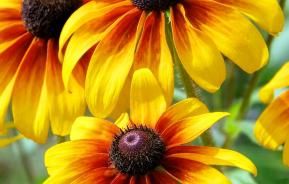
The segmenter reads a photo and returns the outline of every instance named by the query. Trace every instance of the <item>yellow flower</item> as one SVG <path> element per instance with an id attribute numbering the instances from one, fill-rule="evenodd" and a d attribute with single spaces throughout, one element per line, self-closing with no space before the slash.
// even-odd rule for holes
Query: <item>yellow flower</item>
<path id="1" fill-rule="evenodd" d="M 77 62 L 88 50 L 94 52 L 88 68 L 88 72 L 86 80 L 86 96 L 89 108 L 95 116 L 105 117 L 122 104 L 121 100 L 128 92 L 124 90 L 129 89 L 133 71 L 139 68 L 146 67 L 151 69 L 158 80 L 169 102 L 173 92 L 173 63 L 171 53 L 166 40 L 166 32 L 171 27 L 173 40 L 179 59 L 190 76 L 199 86 L 211 92 L 217 91 L 225 78 L 225 67 L 222 54 L 229 58 L 246 72 L 252 73 L 264 66 L 267 62 L 268 56 L 268 49 L 260 33 L 247 17 L 249 17 L 263 28 L 272 34 L 276 34 L 283 28 L 284 20 L 283 14 L 276 0 L 253 1 L 249 0 L 164 0 L 160 1 L 154 0 L 92 0 L 85 4 L 70 17 L 65 25 L 61 34 L 59 56 L 63 62 L 63 77 L 65 86 Z"/>
<path id="2" fill-rule="evenodd" d="M 10 136 L 9 133 L 10 130 L 15 128 L 15 125 L 12 123 L 5 123 L 5 124 L 0 132 L 0 148 L 7 146 L 12 143 L 21 139 L 24 138 L 23 135 L 19 134 L 14 136 Z"/>
<path id="3" fill-rule="evenodd" d="M 61 0 L 56 0 L 52 1 L 46 0 L 1 0 L 0 3 L 0 102 L 0 130 L 4 129 L 4 122 L 8 107 L 11 100 L 12 106 L 13 118 L 17 129 L 26 137 L 30 138 L 40 143 L 45 142 L 50 124 L 54 134 L 61 135 L 65 135 L 69 133 L 72 123 L 78 115 L 82 115 L 85 109 L 85 104 L 83 88 L 80 83 L 84 81 L 85 63 L 81 61 L 74 71 L 70 81 L 70 92 L 65 91 L 61 75 L 61 65 L 57 57 L 58 49 L 58 39 L 64 23 L 71 14 L 82 3 L 78 0 L 67 1 Z"/>
<path id="4" fill-rule="evenodd" d="M 289 166 L 289 135 L 288 137 L 289 129 L 289 89 L 283 93 L 278 97 L 272 101 L 273 94 L 275 89 L 287 87 L 289 86 L 289 63 L 286 63 L 268 84 L 263 87 L 260 92 L 260 97 L 263 102 L 272 102 L 268 106 L 260 116 L 257 121 L 255 129 L 255 135 L 258 140 L 264 147 L 275 150 L 279 148 L 281 145 L 285 144 L 284 148 L 283 157 L 284 163 Z"/>
<path id="5" fill-rule="evenodd" d="M 207 107 L 197 99 L 191 98 L 187 99 L 167 108 L 165 98 L 157 81 L 149 69 L 141 69 L 136 71 L 132 79 L 131 98 L 131 105 L 130 118 L 125 112 L 114 124 L 106 120 L 92 117 L 79 117 L 72 126 L 71 137 L 71 141 L 56 145 L 47 151 L 45 157 L 45 164 L 48 170 L 50 177 L 44 182 L 45 184 L 54 183 L 62 184 L 71 183 L 81 183 L 85 184 L 96 183 L 108 184 L 112 183 L 135 184 L 143 183 L 164 184 L 184 183 L 193 184 L 225 184 L 230 183 L 228 179 L 216 169 L 209 165 L 220 165 L 235 166 L 256 174 L 256 169 L 252 162 L 242 155 L 233 151 L 211 147 L 199 146 L 190 146 L 186 144 L 191 142 L 220 119 L 228 115 L 228 113 L 221 112 L 209 113 Z"/>

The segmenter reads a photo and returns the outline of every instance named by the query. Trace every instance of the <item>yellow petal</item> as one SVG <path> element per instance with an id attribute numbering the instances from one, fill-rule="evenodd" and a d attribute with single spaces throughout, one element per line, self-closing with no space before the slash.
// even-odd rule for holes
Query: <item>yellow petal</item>
<path id="1" fill-rule="evenodd" d="M 65 52 L 63 63 L 63 78 L 66 88 L 68 88 L 68 83 L 74 68 L 77 63 L 89 49 L 96 45 L 103 37 L 106 29 L 122 15 L 131 9 L 133 7 L 128 5 L 128 2 L 119 3 L 102 9 L 98 8 L 89 9 L 92 7 L 84 4 L 84 6 L 89 6 L 85 9 L 85 13 L 92 11 L 94 12 L 94 16 L 90 17 L 91 21 L 83 25 L 83 22 L 80 24 L 84 26 L 78 28 L 73 34 L 66 47 Z M 76 17 L 73 16 L 72 19 L 74 18 L 79 19 L 79 16 L 84 16 L 83 18 L 85 19 L 85 15 L 80 15 Z M 70 20 L 67 24 L 71 24 L 75 20 Z M 100 9 L 97 13 L 94 11 Z M 78 10 L 82 12 L 82 9 Z M 67 34 L 64 31 L 63 34 Z M 75 24 L 78 26 L 80 25 Z"/>
<path id="2" fill-rule="evenodd" d="M 269 83 L 268 83 L 261 89 L 259 94 L 260 96 L 261 101 L 265 103 L 269 103 L 273 98 L 274 94 L 274 90 L 278 89 L 279 88 L 288 87 L 289 85 L 289 63 L 287 63 L 282 66 L 282 67 L 270 81 Z"/>
<path id="3" fill-rule="evenodd" d="M 202 103 L 202 102 L 195 98 L 189 98 L 184 100 L 183 100 L 169 107 L 163 114 L 160 118 L 156 125 L 156 129 L 157 131 L 162 132 L 173 124 L 185 118 L 191 117 L 197 115 L 208 113 L 208 110 L 205 104 Z"/>
<path id="4" fill-rule="evenodd" d="M 48 57 L 46 62 L 47 68 L 47 87 L 48 93 L 49 113 L 49 117 L 51 125 L 52 131 L 54 134 L 64 136 L 69 134 L 72 124 L 77 117 L 84 114 L 86 105 L 85 106 L 84 92 L 83 88 L 77 81 L 74 75 L 71 81 L 71 87 L 69 91 L 66 91 L 63 84 L 61 74 L 61 65 L 57 57 L 57 51 L 58 49 L 56 41 L 50 40 L 48 42 Z M 78 77 L 85 76 L 84 72 L 81 73 L 83 74 L 79 74 Z"/>
<path id="5" fill-rule="evenodd" d="M 210 92 L 214 92 L 218 90 L 225 78 L 226 71 L 225 70 L 225 65 L 222 57 L 220 53 L 217 49 L 214 43 L 208 37 L 198 30 L 192 27 L 189 21 L 186 17 L 184 7 L 179 4 L 171 9 L 172 29 L 173 34 L 173 38 L 178 55 L 184 67 L 193 80 L 200 86 L 206 90 Z"/>
<path id="6" fill-rule="evenodd" d="M 45 67 L 46 63 L 46 57 L 47 53 L 46 48 L 46 41 L 35 38 L 22 61 L 21 65 L 18 72 L 12 96 L 12 109 L 14 120 L 16 127 L 24 136 L 34 140 L 39 143 L 44 143 L 47 138 L 49 125 L 48 114 L 48 103 L 47 99 L 46 78 L 46 71 Z"/>
<path id="7" fill-rule="evenodd" d="M 273 34 L 277 34 L 278 32 L 282 31 L 284 24 L 284 15 L 281 9 L 277 0 L 264 0 L 260 1 L 244 0 L 236 0 L 232 3 L 231 0 L 227 0 L 230 5 L 237 8 L 257 23 L 263 28 L 269 32 Z M 223 2 L 227 2 L 222 0 L 217 0 Z"/>
<path id="8" fill-rule="evenodd" d="M 153 75 L 149 69 L 140 69 L 135 71 L 132 82 L 131 89 L 131 106 L 130 104 L 131 112 L 131 118 L 133 123 L 138 124 L 146 125 L 152 128 L 154 128 L 158 120 L 162 114 L 166 109 L 166 101 L 164 95 L 160 86 Z"/>
<path id="9" fill-rule="evenodd" d="M 264 146 L 270 149 L 276 149 L 282 144 L 285 142 L 288 136 L 289 128 L 289 103 L 288 105 L 289 97 L 289 91 L 287 91 L 282 94 L 268 106 L 260 116 L 257 121 L 255 128 L 255 135 L 258 141 Z"/>
<path id="10" fill-rule="evenodd" d="M 105 141 L 110 142 L 113 140 L 114 136 L 118 134 L 120 130 L 116 125 L 108 121 L 102 119 L 90 117 L 80 117 L 75 120 L 75 121 L 72 127 L 70 137 L 71 140 L 88 139 L 104 140 Z"/>
<path id="11" fill-rule="evenodd" d="M 163 161 L 164 167 L 170 174 L 171 175 L 175 177 L 181 182 L 178 183 L 187 184 L 213 184 L 211 183 L 218 184 L 229 184 L 231 183 L 221 172 L 214 168 L 201 163 L 190 160 L 178 158 L 167 158 Z"/>
<path id="12" fill-rule="evenodd" d="M 143 23 L 143 17 L 139 9 L 135 8 L 124 15 L 115 22 L 110 31 L 102 40 L 98 45 L 93 55 L 88 68 L 86 80 L 86 99 L 89 108 L 95 117 L 106 117 L 115 109 L 120 96 L 120 94 L 126 81 L 133 62 L 136 44 L 140 29 L 139 29 Z"/>
<path id="13" fill-rule="evenodd" d="M 107 154 L 107 150 L 109 149 L 108 145 L 104 144 L 104 142 L 92 140 L 78 140 L 76 141 L 71 141 L 59 144 L 54 146 L 47 150 L 45 154 L 45 165 L 47 168 L 49 175 L 51 175 L 55 174 L 65 166 L 72 162 L 86 158 L 91 158 L 95 157 L 96 158 L 102 156 L 106 156 L 103 154 Z M 107 155 L 106 158 L 108 157 Z"/>
<path id="14" fill-rule="evenodd" d="M 201 134 L 212 126 L 218 121 L 222 118 L 229 115 L 228 113 L 222 112 L 215 112 L 213 113 L 208 113 L 195 116 L 184 119 L 177 122 L 168 128 L 161 135 L 164 139 L 165 143 L 170 147 L 177 145 L 185 144 L 190 142 L 197 138 Z"/>
<path id="15" fill-rule="evenodd" d="M 173 63 L 171 54 L 166 41 L 165 24 L 165 20 L 164 13 L 155 12 L 151 12 L 146 18 L 144 25 L 143 31 L 140 39 L 138 45 L 136 52 L 134 68 L 135 70 L 141 68 L 149 68 L 155 76 L 159 83 L 163 91 L 166 98 L 167 104 L 171 104 L 172 99 L 173 95 L 174 85 Z"/>
<path id="16" fill-rule="evenodd" d="M 238 167 L 245 170 L 250 172 L 255 175 L 257 174 L 257 170 L 253 163 L 246 157 L 239 153 L 231 150 L 222 149 L 218 148 L 211 147 L 197 146 L 178 146 L 170 149 L 167 152 L 168 157 L 182 158 L 195 161 L 200 162 L 207 165 L 212 165 L 231 166 Z"/>
<path id="17" fill-rule="evenodd" d="M 117 126 L 118 127 L 123 130 L 127 128 L 128 127 L 130 123 L 130 119 L 127 113 L 122 113 L 120 117 L 117 119 L 115 123 Z"/>
<path id="18" fill-rule="evenodd" d="M 197 12 L 192 11 L 195 5 L 186 5 L 186 12 L 189 19 L 195 25 L 200 27 L 203 32 L 213 40 L 219 50 L 241 68 L 245 71 L 249 73 L 253 73 L 261 68 L 267 63 L 268 59 L 268 50 L 265 42 L 261 34 L 251 22 L 239 12 L 226 6 L 222 6 L 222 5 L 213 1 L 205 1 L 199 4 L 206 15 L 206 19 L 201 16 L 196 16 Z"/>

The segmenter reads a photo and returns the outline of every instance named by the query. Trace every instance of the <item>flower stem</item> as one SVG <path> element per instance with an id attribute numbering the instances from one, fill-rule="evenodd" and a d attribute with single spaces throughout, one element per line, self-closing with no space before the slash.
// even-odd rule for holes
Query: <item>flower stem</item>
<path id="1" fill-rule="evenodd" d="M 257 85 L 261 74 L 263 70 L 264 69 L 261 69 L 253 74 L 249 81 L 248 87 L 244 94 L 243 101 L 242 101 L 238 116 L 237 115 L 237 120 L 240 120 L 244 118 L 245 117 L 249 107 L 251 98 L 254 90 Z M 267 45 L 270 52 L 270 49 L 272 45 L 273 39 L 274 41 L 274 36 L 270 35 L 268 35 L 267 41 Z M 283 10 L 285 6 L 286 0 L 280 0 L 280 6 L 282 9 Z"/>

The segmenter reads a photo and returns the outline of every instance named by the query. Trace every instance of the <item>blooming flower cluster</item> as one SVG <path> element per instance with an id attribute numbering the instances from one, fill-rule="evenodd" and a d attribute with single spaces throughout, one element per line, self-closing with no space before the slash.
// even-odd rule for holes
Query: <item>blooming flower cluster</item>
<path id="1" fill-rule="evenodd" d="M 94 183 L 113 184 L 175 184 L 179 183 L 196 184 L 225 184 L 230 182 L 219 166 L 237 167 L 256 175 L 257 170 L 254 164 L 246 157 L 238 152 L 216 146 L 209 130 L 215 123 L 223 120 L 230 113 L 222 112 L 210 112 L 199 95 L 193 96 L 195 88 L 209 92 L 211 96 L 220 89 L 226 78 L 226 61 L 230 61 L 242 70 L 249 74 L 256 72 L 267 64 L 269 57 L 268 45 L 256 25 L 270 34 L 269 40 L 282 31 L 284 23 L 284 15 L 279 2 L 275 0 L 254 1 L 250 0 L 0 0 L 0 147 L 8 145 L 20 139 L 27 138 L 39 143 L 46 143 L 50 133 L 59 136 L 69 136 L 70 140 L 58 144 L 48 149 L 45 155 L 45 164 L 49 176 L 43 183 L 69 184 L 74 183 L 90 184 Z M 259 142 L 266 147 L 276 149 L 284 146 L 284 163 L 289 166 L 289 95 L 288 90 L 272 101 L 274 89 L 289 87 L 289 67 L 288 62 L 260 92 L 261 100 L 270 104 L 256 121 L 255 135 Z M 174 98 L 178 76 L 182 79 L 188 98 L 181 100 Z M 197 142 L 201 135 L 203 145 Z"/>

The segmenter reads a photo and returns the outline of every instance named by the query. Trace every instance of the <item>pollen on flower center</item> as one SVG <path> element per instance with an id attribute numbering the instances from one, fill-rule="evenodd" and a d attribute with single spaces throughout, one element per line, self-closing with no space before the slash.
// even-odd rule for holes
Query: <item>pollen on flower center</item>
<path id="1" fill-rule="evenodd" d="M 142 10 L 149 11 L 160 11 L 167 10 L 170 6 L 174 5 L 179 1 L 177 0 L 132 0 L 132 3 L 140 9 Z"/>
<path id="2" fill-rule="evenodd" d="M 162 140 L 158 134 L 153 130 L 143 126 L 137 127 L 136 126 L 132 128 L 129 128 L 120 134 L 121 135 L 116 135 L 111 147 L 110 152 L 110 158 L 113 164 L 120 172 L 131 175 L 143 175 L 157 167 L 164 154 L 165 150 L 165 146 Z"/>
<path id="3" fill-rule="evenodd" d="M 60 34 L 62 28 L 69 17 L 81 4 L 82 0 L 23 0 L 22 7 L 22 18 L 24 22 L 26 29 L 35 36 L 41 38 L 47 39 L 52 38 L 58 38 Z"/>

